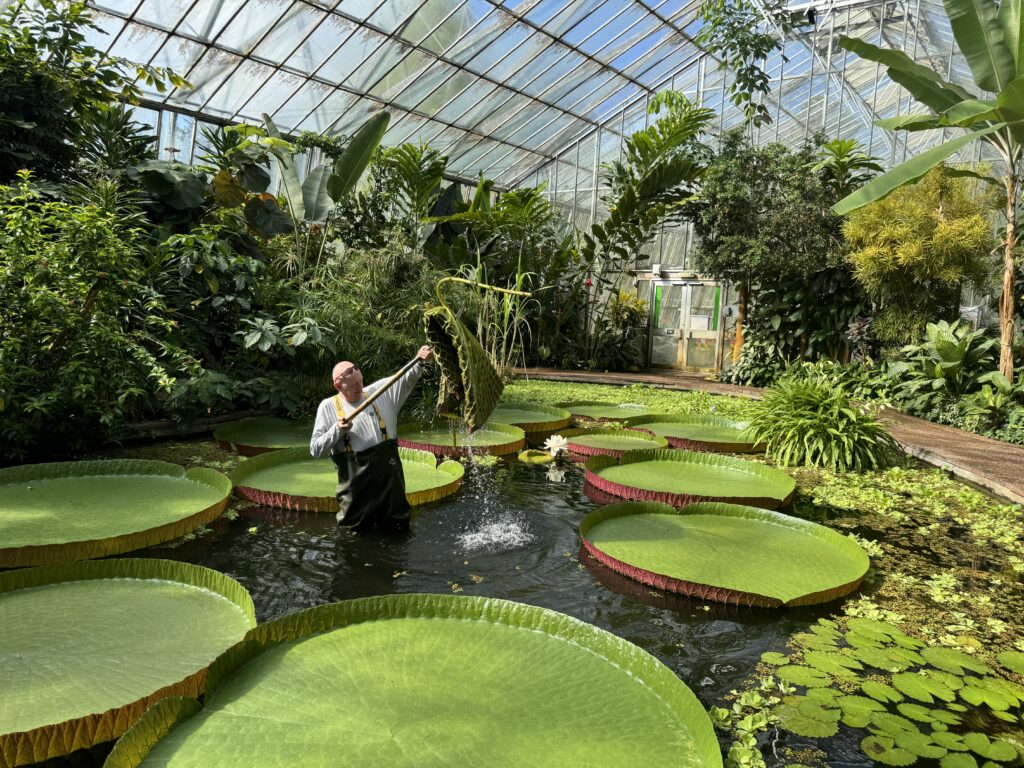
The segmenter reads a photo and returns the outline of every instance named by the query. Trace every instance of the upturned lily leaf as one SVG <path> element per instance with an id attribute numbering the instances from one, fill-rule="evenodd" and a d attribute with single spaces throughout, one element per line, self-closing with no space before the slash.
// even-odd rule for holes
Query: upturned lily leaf
<path id="1" fill-rule="evenodd" d="M 313 426 L 308 421 L 296 421 L 272 417 L 257 417 L 229 423 L 216 429 L 213 434 L 222 448 L 235 451 L 244 456 L 251 456 L 277 449 L 305 447 L 309 446 Z"/>
<path id="2" fill-rule="evenodd" d="M 525 446 L 525 433 L 519 427 L 498 423 L 488 423 L 469 434 L 464 427 L 457 427 L 454 434 L 449 424 L 432 425 L 420 423 L 407 423 L 398 426 L 398 442 L 400 446 L 430 452 L 437 456 L 466 456 L 471 451 L 477 454 L 505 455 L 519 452 Z"/>
<path id="3" fill-rule="evenodd" d="M 36 763 L 118 737 L 154 702 L 166 696 L 182 695 L 197 696 L 203 691 L 207 666 L 255 625 L 254 607 L 248 593 L 237 582 L 215 571 L 184 563 L 152 559 L 115 559 L 44 567 L 0 574 L 0 667 L 3 671 L 3 695 L 0 699 L 0 764 L 6 768 Z"/>
<path id="4" fill-rule="evenodd" d="M 668 441 L 664 438 L 645 432 L 629 429 L 601 428 L 566 429 L 559 433 L 569 441 L 568 450 L 579 456 L 593 456 L 600 455 L 617 457 L 629 450 L 639 450 L 651 448 L 668 448 Z"/>
<path id="5" fill-rule="evenodd" d="M 114 460 L 66 462 L 18 466 L 0 470 L 0 568 L 40 565 L 96 558 L 135 550 L 173 540 L 216 518 L 226 506 L 230 495 L 230 481 L 223 474 L 203 467 L 186 471 L 179 465 L 160 461 Z"/>
<path id="6" fill-rule="evenodd" d="M 678 510 L 660 503 L 626 503 L 605 506 L 587 515 L 579 525 L 585 547 L 596 559 L 624 574 L 655 587 L 724 602 L 762 606 L 803 605 L 830 601 L 855 589 L 866 572 L 870 561 L 854 540 L 814 523 L 758 508 L 712 503 L 693 504 Z M 848 666 L 861 667 L 855 659 L 843 657 L 842 671 Z M 820 655 L 830 661 L 840 654 Z"/>
<path id="7" fill-rule="evenodd" d="M 143 720 L 119 742 L 106 763 L 107 768 L 166 765 L 228 768 L 261 765 L 338 765 L 405 767 L 481 765 L 592 766 L 654 765 L 687 768 L 721 768 L 721 755 L 711 722 L 699 701 L 672 671 L 641 649 L 607 632 L 551 610 L 494 599 L 412 594 L 360 599 L 313 608 L 258 627 L 212 667 L 203 708 L 189 718 L 165 709 Z M 150 748 L 153 729 L 165 730 L 170 717 L 180 721 Z"/>
<path id="8" fill-rule="evenodd" d="M 564 429 L 568 426 L 572 415 L 566 410 L 538 404 L 514 403 L 509 403 L 499 403 L 488 419 L 488 423 L 498 423 L 507 424 L 518 427 L 527 433 L 527 438 L 537 442 L 542 441 L 535 436 Z"/>
<path id="9" fill-rule="evenodd" d="M 556 403 L 556 407 L 569 411 L 574 418 L 580 418 L 593 421 L 626 421 L 632 418 L 651 415 L 655 413 L 654 409 L 645 406 L 633 404 L 618 404 L 595 401 L 572 401 Z"/>
<path id="10" fill-rule="evenodd" d="M 428 342 L 433 348 L 441 374 L 437 411 L 439 415 L 462 418 L 471 433 L 483 426 L 498 403 L 504 384 L 478 340 L 449 307 L 443 305 L 429 308 L 424 313 L 425 334 Z"/>
<path id="11" fill-rule="evenodd" d="M 757 446 L 743 435 L 748 425 L 742 421 L 711 415 L 692 414 L 684 416 L 680 415 L 652 415 L 629 418 L 626 423 L 628 427 L 642 429 L 666 438 L 671 447 L 688 450 L 735 453 L 763 452 L 764 446 Z"/>
<path id="12" fill-rule="evenodd" d="M 778 470 L 748 461 L 727 456 L 670 449 L 626 451 L 619 459 L 597 455 L 586 462 L 586 481 L 594 488 L 620 498 L 647 501 L 659 501 L 679 506 L 696 501 L 716 501 L 757 506 L 773 509 L 787 505 L 795 493 L 795 482 L 789 475 Z"/>
<path id="13" fill-rule="evenodd" d="M 304 511 L 336 513 L 338 509 L 336 495 L 337 471 L 333 461 L 326 459 L 313 459 L 305 448 L 276 450 L 241 461 L 231 475 L 236 494 L 265 506 Z M 444 461 L 439 464 L 432 453 L 399 447 L 407 501 L 414 506 L 439 500 L 455 493 L 460 487 L 465 468 L 456 461 Z"/>

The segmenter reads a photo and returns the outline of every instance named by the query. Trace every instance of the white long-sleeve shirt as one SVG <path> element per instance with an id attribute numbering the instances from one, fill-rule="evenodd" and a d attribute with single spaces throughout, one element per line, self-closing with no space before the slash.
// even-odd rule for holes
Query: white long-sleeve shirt
<path id="1" fill-rule="evenodd" d="M 367 408 L 356 417 L 349 432 L 352 450 L 358 452 L 382 442 L 383 438 L 373 405 L 378 407 L 384 420 L 390 439 L 397 439 L 398 415 L 400 409 L 422 375 L 423 365 L 421 360 Z M 339 414 L 333 396 L 320 401 L 310 443 L 310 453 L 315 458 L 322 458 L 330 455 L 336 446 L 342 451 L 343 431 L 337 427 L 337 421 L 344 414 Z M 357 403 L 349 403 L 339 394 L 345 414 L 349 414 L 386 382 L 386 377 L 364 387 L 364 393 Z"/>

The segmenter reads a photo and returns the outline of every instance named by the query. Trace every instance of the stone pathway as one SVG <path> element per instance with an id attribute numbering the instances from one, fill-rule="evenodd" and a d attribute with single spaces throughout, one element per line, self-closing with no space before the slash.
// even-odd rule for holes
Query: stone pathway
<path id="1" fill-rule="evenodd" d="M 881 418 L 890 425 L 893 435 L 907 453 L 946 470 L 1003 498 L 1024 505 L 1024 448 L 914 417 L 892 409 L 885 409 Z M 517 369 L 517 374 L 525 378 L 586 383 L 625 385 L 639 383 L 681 391 L 705 391 L 715 394 L 759 398 L 761 390 L 755 387 L 737 386 L 707 380 L 704 374 L 650 369 L 635 373 L 570 371 L 548 368 Z"/>

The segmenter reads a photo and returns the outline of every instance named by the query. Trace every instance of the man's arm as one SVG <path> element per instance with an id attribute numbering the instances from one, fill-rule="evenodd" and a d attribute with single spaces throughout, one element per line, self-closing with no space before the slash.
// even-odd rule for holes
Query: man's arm
<path id="1" fill-rule="evenodd" d="M 337 425 L 337 416 L 331 402 L 328 400 L 321 403 L 317 414 L 313 432 L 310 443 L 310 452 L 313 458 L 322 458 L 330 455 L 334 446 L 340 438 L 342 431 Z"/>
<path id="2" fill-rule="evenodd" d="M 425 368 L 425 364 L 433 355 L 432 349 L 424 344 L 417 353 L 417 362 L 391 389 L 396 411 L 400 409 L 422 376 Z"/>

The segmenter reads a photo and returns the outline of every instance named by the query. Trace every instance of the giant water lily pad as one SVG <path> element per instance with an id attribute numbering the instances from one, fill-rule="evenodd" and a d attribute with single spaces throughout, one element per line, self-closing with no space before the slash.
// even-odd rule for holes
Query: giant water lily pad
<path id="1" fill-rule="evenodd" d="M 700 453 L 671 449 L 627 451 L 620 458 L 596 456 L 586 461 L 586 482 L 598 490 L 627 500 L 661 501 L 678 507 L 696 501 L 716 501 L 745 504 L 771 509 L 787 505 L 795 493 L 795 482 L 789 475 L 778 470 L 741 459 L 716 454 Z"/>
<path id="2" fill-rule="evenodd" d="M 665 448 L 668 444 L 665 438 L 639 431 L 627 429 L 601 428 L 592 428 L 588 429 L 563 430 L 559 434 L 568 439 L 567 449 L 574 454 L 585 457 L 601 455 L 618 457 L 628 450 L 638 450 L 648 448 Z"/>
<path id="3" fill-rule="evenodd" d="M 203 467 L 187 470 L 168 462 L 135 460 L 65 462 L 18 466 L 0 470 L 0 567 L 30 566 L 96 558 L 135 550 L 175 539 L 216 518 L 226 507 L 232 487 L 226 475 Z"/>
<path id="4" fill-rule="evenodd" d="M 655 409 L 638 404 L 628 403 L 617 404 L 598 401 L 571 401 L 556 404 L 556 407 L 569 411 L 574 419 L 586 421 L 625 421 L 629 419 L 656 413 Z"/>
<path id="5" fill-rule="evenodd" d="M 617 636 L 554 611 L 496 599 L 442 595 L 409 594 L 359 599 L 310 609 L 258 627 L 212 667 L 203 708 L 180 698 L 157 707 L 117 744 L 106 765 L 110 768 L 144 765 L 243 767 L 289 765 L 345 765 L 388 768 L 479 765 L 600 766 L 650 765 L 719 768 L 722 764 L 717 740 L 702 705 L 674 673 L 649 654 Z"/>
<path id="6" fill-rule="evenodd" d="M 712 415 L 695 414 L 693 415 L 656 415 L 635 417 L 627 421 L 627 427 L 641 429 L 666 438 L 671 447 L 686 450 L 733 453 L 763 452 L 765 446 L 757 445 L 743 434 L 748 426 L 746 422 Z"/>
<path id="7" fill-rule="evenodd" d="M 627 502 L 604 507 L 588 514 L 579 525 L 586 549 L 597 559 L 615 570 L 652 586 L 716 601 L 765 607 L 806 605 L 826 602 L 850 593 L 860 584 L 871 562 L 856 541 L 815 523 L 754 507 L 715 503 L 695 503 L 678 510 L 665 504 L 649 502 Z"/>
<path id="8" fill-rule="evenodd" d="M 251 598 L 241 585 L 221 573 L 190 564 L 152 559 L 114 559 L 43 567 L 0 574 L 0 665 L 4 689 L 0 701 L 0 765 L 5 768 L 36 763 L 118 737 L 154 703 L 167 696 L 198 696 L 204 689 L 207 666 L 256 624 Z"/>
<path id="9" fill-rule="evenodd" d="M 490 415 L 489 423 L 499 423 L 513 425 L 525 431 L 527 439 L 534 441 L 540 441 L 549 434 L 567 427 L 571 419 L 571 414 L 566 410 L 538 404 L 512 403 L 500 403 Z"/>
<path id="10" fill-rule="evenodd" d="M 525 446 L 525 434 L 522 429 L 511 425 L 496 423 L 488 423 L 470 434 L 462 427 L 457 427 L 453 433 L 450 425 L 445 423 L 431 425 L 418 423 L 411 423 L 398 426 L 398 442 L 400 446 L 432 452 L 435 456 L 465 456 L 471 453 L 478 454 L 505 455 L 519 452 Z"/>
<path id="11" fill-rule="evenodd" d="M 252 456 L 279 449 L 309 446 L 312 432 L 312 424 L 305 421 L 296 421 L 273 417 L 256 417 L 227 424 L 215 430 L 214 437 L 222 448 L 235 451 L 244 456 Z"/>
<path id="12" fill-rule="evenodd" d="M 336 466 L 331 459 L 313 459 L 305 448 L 276 451 L 247 459 L 239 464 L 231 476 L 237 495 L 262 505 L 293 510 L 337 513 L 338 509 L 336 494 L 338 479 Z M 458 490 L 464 473 L 462 465 L 454 461 L 444 461 L 438 464 L 434 455 L 428 452 L 404 448 L 399 448 L 406 488 L 406 497 L 411 505 L 419 505 L 445 498 Z"/>

